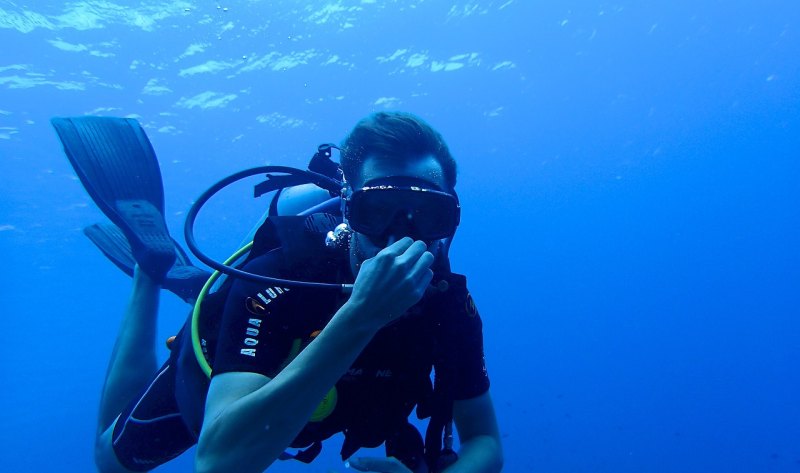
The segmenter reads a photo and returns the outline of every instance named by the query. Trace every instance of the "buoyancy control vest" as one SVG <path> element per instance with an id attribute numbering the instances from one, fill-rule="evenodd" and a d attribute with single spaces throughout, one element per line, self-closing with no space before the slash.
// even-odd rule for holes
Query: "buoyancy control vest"
<path id="1" fill-rule="evenodd" d="M 451 356 L 455 353 L 446 343 L 434 343 L 446 339 L 445 325 L 432 320 L 418 337 L 432 340 L 429 364 L 435 367 L 435 379 L 431 388 L 418 390 L 417 398 L 400 401 L 410 401 L 417 406 L 417 416 L 421 419 L 430 418 L 424 441 L 416 428 L 406 420 L 411 410 L 385 414 L 390 418 L 404 420 L 395 422 L 390 432 L 372 432 L 368 427 L 371 422 L 352 421 L 359 429 L 348 429 L 342 451 L 343 458 L 347 458 L 361 447 L 374 447 L 385 441 L 387 456 L 395 456 L 414 471 L 437 471 L 436 465 L 447 459 L 454 459 L 454 453 L 447 443 L 447 436 L 451 438 L 452 406 L 451 377 L 454 373 Z M 269 216 L 255 234 L 250 252 L 237 266 L 242 266 L 269 252 L 280 252 L 280 265 L 286 268 L 303 268 L 300 272 L 292 272 L 292 277 L 303 279 L 318 280 L 319 276 L 341 266 L 341 258 L 347 258 L 346 250 L 334 250 L 321 243 L 324 239 L 324 232 L 340 222 L 341 216 L 325 213 L 319 213 L 306 216 Z M 175 393 L 184 419 L 192 432 L 199 436 L 209 379 L 200 368 L 188 336 L 190 321 L 181 332 L 176 354 L 178 361 L 178 381 Z M 199 319 L 200 342 L 205 359 L 212 365 L 217 343 L 216 336 L 233 280 L 229 278 L 215 291 L 199 301 L 201 315 Z M 450 312 L 464 308 L 466 299 L 465 277 L 446 271 L 436 271 L 439 281 L 446 281 L 449 290 L 427 296 L 421 303 L 425 311 L 438 317 L 447 317 Z M 305 449 L 293 454 L 285 453 L 281 458 L 291 458 L 306 462 L 312 461 L 320 452 L 322 439 L 307 435 Z M 407 402 L 386 402 L 387 409 L 408 409 Z M 330 435 L 325 428 L 319 428 L 322 438 Z M 359 412 L 346 412 L 345 416 L 359 416 Z"/>

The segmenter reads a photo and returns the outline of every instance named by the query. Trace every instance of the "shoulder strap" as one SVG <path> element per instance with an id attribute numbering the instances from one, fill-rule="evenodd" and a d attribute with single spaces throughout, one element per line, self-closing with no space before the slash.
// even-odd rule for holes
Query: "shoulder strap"
<path id="1" fill-rule="evenodd" d="M 462 274 L 448 273 L 441 279 L 447 282 L 447 290 L 442 293 L 431 296 L 430 308 L 441 320 L 435 327 L 436 344 L 434 361 L 435 371 L 433 395 L 428 407 L 430 419 L 425 436 L 425 456 L 428 464 L 433 472 L 441 471 L 457 459 L 457 455 L 452 449 L 452 429 L 455 377 L 458 353 L 448 342 L 449 331 L 447 320 L 459 316 L 459 313 L 466 310 L 466 279 Z"/>

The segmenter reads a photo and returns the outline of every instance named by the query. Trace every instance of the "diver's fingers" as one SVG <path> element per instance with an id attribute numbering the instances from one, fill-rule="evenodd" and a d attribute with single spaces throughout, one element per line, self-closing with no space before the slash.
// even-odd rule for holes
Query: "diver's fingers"
<path id="1" fill-rule="evenodd" d="M 412 269 L 427 250 L 427 245 L 421 241 L 414 241 L 403 253 L 396 257 L 396 262 L 401 265 L 410 269 Z"/>
<path id="2" fill-rule="evenodd" d="M 409 237 L 404 237 L 388 246 L 379 252 L 378 255 L 384 255 L 393 257 L 397 257 L 404 253 L 410 247 L 414 244 L 414 240 Z"/>
<path id="3" fill-rule="evenodd" d="M 427 268 L 419 277 L 418 285 L 422 290 L 420 297 L 426 293 L 430 286 L 434 275 L 433 271 Z"/>
<path id="4" fill-rule="evenodd" d="M 423 272 L 425 269 L 429 270 L 433 263 L 435 259 L 434 255 L 428 251 L 423 251 L 416 260 L 413 265 L 411 272 L 415 274 L 419 272 Z"/>

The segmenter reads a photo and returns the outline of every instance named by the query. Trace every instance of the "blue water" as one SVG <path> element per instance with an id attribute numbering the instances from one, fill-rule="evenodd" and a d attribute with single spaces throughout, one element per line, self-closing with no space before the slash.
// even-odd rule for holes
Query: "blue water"
<path id="1" fill-rule="evenodd" d="M 81 227 L 103 219 L 76 179 L 48 122 L 49 117 L 94 114 L 138 117 L 160 156 L 171 232 L 179 236 L 187 206 L 212 182 L 239 169 L 267 163 L 303 166 L 320 142 L 340 141 L 358 119 L 375 110 L 399 109 L 421 114 L 443 133 L 460 165 L 458 188 L 465 214 L 452 250 L 454 269 L 466 273 L 485 324 L 486 354 L 510 472 L 800 472 L 800 27 L 800 5 L 793 1 L 564 2 L 523 0 L 483 1 L 124 1 L 26 2 L 0 0 L 0 243 L 3 314 L 0 318 L 0 470 L 91 472 L 95 415 L 105 366 L 127 296 L 128 282 L 81 234 Z M 231 251 L 261 211 L 243 189 L 223 195 L 211 211 L 202 242 L 219 257 Z M 279 463 L 274 471 L 344 471 L 334 440 L 314 466 Z M 174 334 L 187 310 L 176 297 L 163 296 L 160 338 Z M 188 455 L 158 471 L 190 471 Z"/>

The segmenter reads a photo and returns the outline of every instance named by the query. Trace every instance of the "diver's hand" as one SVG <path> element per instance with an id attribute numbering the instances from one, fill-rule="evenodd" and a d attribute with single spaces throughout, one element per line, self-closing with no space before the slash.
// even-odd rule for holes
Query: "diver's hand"
<path id="1" fill-rule="evenodd" d="M 383 249 L 375 256 L 364 261 L 359 271 L 348 303 L 356 304 L 359 313 L 364 315 L 367 323 L 378 329 L 402 314 L 421 299 L 433 276 L 431 266 L 435 257 L 428 251 L 425 243 L 405 237 Z"/>
<path id="2" fill-rule="evenodd" d="M 351 459 L 347 462 L 347 466 L 359 471 L 368 472 L 391 473 L 414 473 L 397 459 L 393 457 L 384 458 L 374 457 L 361 457 Z"/>

